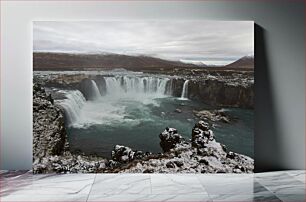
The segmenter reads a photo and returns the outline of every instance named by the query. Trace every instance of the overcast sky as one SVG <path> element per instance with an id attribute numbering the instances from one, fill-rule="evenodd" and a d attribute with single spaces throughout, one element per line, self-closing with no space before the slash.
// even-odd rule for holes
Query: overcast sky
<path id="1" fill-rule="evenodd" d="M 45 51 L 50 52 L 91 53 L 114 53 L 132 55 L 137 55 L 141 54 L 173 60 L 179 60 L 185 62 L 202 62 L 206 64 L 211 64 L 220 65 L 229 63 L 242 57 L 248 55 L 254 55 L 254 27 L 253 22 L 247 21 L 88 21 L 69 22 L 61 21 L 54 22 L 42 21 L 37 21 L 33 23 L 34 25 L 34 42 L 33 47 L 35 52 Z"/>

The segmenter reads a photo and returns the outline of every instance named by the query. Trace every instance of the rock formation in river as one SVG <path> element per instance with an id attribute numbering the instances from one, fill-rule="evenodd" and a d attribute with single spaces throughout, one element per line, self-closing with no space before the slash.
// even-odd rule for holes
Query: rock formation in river
<path id="1" fill-rule="evenodd" d="M 166 128 L 164 132 L 162 132 L 159 136 L 161 140 L 160 145 L 165 153 L 166 152 L 167 152 L 174 148 L 176 145 L 177 144 L 181 142 L 183 138 L 182 137 L 182 136 L 178 134 L 176 129 L 174 128 Z"/>
<path id="2" fill-rule="evenodd" d="M 205 110 L 197 111 L 195 110 L 193 111 L 194 115 L 202 120 L 209 122 L 209 123 L 214 122 L 218 122 L 229 123 L 235 119 L 234 117 L 230 117 L 230 115 L 225 112 L 225 111 L 221 109 L 219 110 Z"/>

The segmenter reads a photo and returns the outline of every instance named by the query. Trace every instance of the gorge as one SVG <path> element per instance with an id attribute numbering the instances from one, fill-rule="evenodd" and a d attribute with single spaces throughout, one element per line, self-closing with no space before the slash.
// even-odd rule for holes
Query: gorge
<path id="1" fill-rule="evenodd" d="M 229 151 L 226 146 L 216 141 L 214 134 L 210 128 L 209 123 L 203 121 L 199 121 L 192 130 L 192 139 L 188 140 L 184 138 L 178 133 L 176 129 L 167 127 L 159 136 L 160 140 L 160 145 L 163 151 L 159 153 L 144 152 L 116 144 L 111 152 L 111 158 L 105 158 L 97 156 L 81 154 L 76 154 L 71 151 L 64 120 L 64 113 L 42 86 L 34 82 L 33 91 L 33 115 L 34 119 L 33 130 L 34 143 L 33 152 L 33 173 L 46 173 L 50 172 L 65 173 L 111 172 L 148 173 L 154 172 L 159 173 L 218 173 L 223 172 L 246 173 L 253 172 L 254 166 L 254 161 L 249 157 Z"/>
<path id="2" fill-rule="evenodd" d="M 116 71 L 98 72 L 89 71 L 79 72 L 42 72 L 36 71 L 34 75 L 35 81 L 43 84 L 48 94 L 50 93 L 56 105 L 64 110 L 64 114 L 68 140 L 71 153 L 99 156 L 109 159 L 112 150 L 116 144 L 126 145 L 134 149 L 156 153 L 162 152 L 157 134 L 163 129 L 169 126 L 175 126 L 185 139 L 189 137 L 190 129 L 200 118 L 195 115 L 195 111 L 208 110 L 225 110 L 227 115 L 239 119 L 229 124 L 221 122 L 213 123 L 218 140 L 227 145 L 232 150 L 253 157 L 253 128 L 252 124 L 253 118 L 252 105 L 249 101 L 253 95 L 252 90 L 253 84 L 251 79 L 247 80 L 249 76 L 239 75 L 247 81 L 238 83 L 224 77 L 209 75 L 200 79 L 194 77 L 189 79 L 188 75 L 183 77 L 151 74 L 121 70 Z M 206 97 L 203 88 L 221 95 L 230 88 L 225 86 L 231 86 L 231 93 L 224 95 L 232 97 Z M 216 105 L 209 105 L 213 100 Z M 223 104 L 224 100 L 231 102 Z"/>

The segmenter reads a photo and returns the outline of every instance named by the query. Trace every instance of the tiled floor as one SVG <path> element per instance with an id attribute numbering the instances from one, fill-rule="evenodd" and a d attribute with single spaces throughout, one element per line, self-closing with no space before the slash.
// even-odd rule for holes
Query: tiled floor
<path id="1" fill-rule="evenodd" d="M 98 202 L 123 201 L 149 201 L 153 202 L 164 201 L 188 201 L 192 202 L 201 201 L 274 201 L 289 201 L 296 202 L 305 201 L 305 171 L 285 171 L 250 174 L 180 174 L 176 175 L 166 174 L 74 174 L 58 175 L 54 174 L 46 175 L 34 175 L 30 172 L 25 172 L 19 171 L 11 172 L 1 171 L 0 196 L 0 201 L 59 201 L 63 202 L 78 201 L 94 201 Z"/>

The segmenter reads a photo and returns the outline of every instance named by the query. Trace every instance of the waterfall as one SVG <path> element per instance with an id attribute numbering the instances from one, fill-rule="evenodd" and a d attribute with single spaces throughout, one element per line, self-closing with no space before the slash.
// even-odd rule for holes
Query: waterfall
<path id="1" fill-rule="evenodd" d="M 59 91 L 65 95 L 66 99 L 61 100 L 57 100 L 58 104 L 64 109 L 66 118 L 68 122 L 68 125 L 70 125 L 74 123 L 78 120 L 79 116 L 79 114 L 82 108 L 86 101 L 86 100 L 82 93 L 78 90 L 75 90 L 71 91 Z"/>
<path id="2" fill-rule="evenodd" d="M 101 97 L 101 95 L 98 87 L 95 81 L 93 80 L 91 80 L 92 85 L 91 89 L 92 87 L 92 93 L 94 98 L 97 99 Z"/>
<path id="3" fill-rule="evenodd" d="M 136 100 L 148 104 L 153 104 L 152 100 L 166 96 L 167 92 L 167 87 L 170 84 L 171 80 L 167 78 L 150 77 L 150 76 L 141 77 L 126 75 L 122 76 L 104 76 L 105 83 L 104 84 L 106 92 L 105 97 L 101 95 L 97 83 L 93 80 L 88 79 L 83 81 L 80 90 L 60 90 L 59 92 L 63 94 L 65 98 L 61 100 L 56 100 L 57 104 L 61 106 L 64 110 L 68 126 L 76 126 L 79 124 L 90 122 L 94 120 L 98 120 L 103 114 L 99 113 L 97 114 L 90 111 L 90 107 L 97 106 L 101 107 L 106 106 L 108 107 L 102 110 L 105 112 L 113 107 L 110 103 L 125 97 L 131 100 Z M 93 101 L 85 105 L 86 101 L 86 97 Z M 89 109 L 90 113 L 87 113 Z"/>
<path id="4" fill-rule="evenodd" d="M 183 87 L 181 95 L 181 99 L 188 99 L 188 86 L 189 80 L 186 80 L 183 85 Z"/>
<path id="5" fill-rule="evenodd" d="M 118 76 L 116 77 L 105 77 L 106 86 L 106 90 L 108 95 L 122 95 L 123 93 L 136 94 L 148 94 L 165 95 L 166 91 L 167 82 L 171 80 L 167 78 L 148 77 L 144 77 L 122 76 Z"/>
<path id="6" fill-rule="evenodd" d="M 167 82 L 166 86 L 166 90 L 165 94 L 168 95 L 172 96 L 173 88 L 173 79 L 169 79 L 171 80 Z"/>

